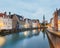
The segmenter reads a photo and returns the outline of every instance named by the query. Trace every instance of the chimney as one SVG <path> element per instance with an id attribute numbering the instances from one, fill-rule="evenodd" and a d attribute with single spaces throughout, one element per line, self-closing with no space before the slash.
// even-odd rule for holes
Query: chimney
<path id="1" fill-rule="evenodd" d="M 9 15 L 11 15 L 11 12 L 9 12 Z"/>
<path id="2" fill-rule="evenodd" d="M 11 19 L 11 12 L 9 12 L 9 16 Z"/>
<path id="3" fill-rule="evenodd" d="M 6 15 L 6 12 L 4 12 L 4 15 Z"/>

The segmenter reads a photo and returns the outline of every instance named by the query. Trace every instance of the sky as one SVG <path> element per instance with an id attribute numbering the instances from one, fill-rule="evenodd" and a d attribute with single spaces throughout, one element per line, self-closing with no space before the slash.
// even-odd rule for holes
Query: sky
<path id="1" fill-rule="evenodd" d="M 6 11 L 7 13 L 10 12 L 13 14 L 16 13 L 14 14 L 18 14 L 24 16 L 24 18 L 35 19 L 39 19 L 40 21 L 41 22 L 42 22 L 43 16 L 44 14 L 47 21 L 48 19 L 48 23 L 53 16 L 53 14 L 57 7 L 58 10 L 60 7 L 60 0 L 0 0 L 0 12 L 2 12 L 2 13 Z"/>

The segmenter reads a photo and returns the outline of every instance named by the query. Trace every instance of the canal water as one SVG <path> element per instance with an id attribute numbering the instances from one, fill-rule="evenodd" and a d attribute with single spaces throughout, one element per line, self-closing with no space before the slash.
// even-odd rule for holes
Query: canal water
<path id="1" fill-rule="evenodd" d="M 1 37 L 0 38 L 1 42 L 0 40 L 1 43 L 0 44 L 3 42 L 4 42 L 2 46 L 1 44 L 1 48 L 50 48 L 49 45 L 48 39 L 46 33 L 39 30 L 29 30 L 31 31 L 26 31 L 14 34 L 3 36 L 5 37 Z M 1 40 L 1 38 L 2 38 L 4 39 Z"/>

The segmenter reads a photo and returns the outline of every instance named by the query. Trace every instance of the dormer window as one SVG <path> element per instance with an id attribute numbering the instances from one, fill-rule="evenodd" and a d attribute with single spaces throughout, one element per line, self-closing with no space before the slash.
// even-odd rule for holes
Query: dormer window
<path id="1" fill-rule="evenodd" d="M 60 8 L 58 11 L 58 20 L 60 20 Z"/>
<path id="2" fill-rule="evenodd" d="M 20 20 L 23 20 L 23 18 L 20 18 Z"/>

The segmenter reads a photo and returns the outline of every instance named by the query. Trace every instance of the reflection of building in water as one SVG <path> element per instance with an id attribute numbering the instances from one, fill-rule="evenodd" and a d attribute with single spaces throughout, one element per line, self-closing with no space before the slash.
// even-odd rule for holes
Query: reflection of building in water
<path id="1" fill-rule="evenodd" d="M 41 29 L 38 29 L 38 31 L 39 33 Z"/>
<path id="2" fill-rule="evenodd" d="M 12 37 L 11 40 L 10 40 L 12 44 L 16 43 L 16 42 L 24 39 L 27 38 L 24 34 L 24 32 L 19 33 L 13 34 L 12 33 Z"/>
<path id="3" fill-rule="evenodd" d="M 26 37 L 28 37 L 34 35 L 39 35 L 40 31 L 41 30 L 36 29 L 35 30 L 27 31 L 25 31 L 23 32 Z"/>
<path id="4" fill-rule="evenodd" d="M 12 41 L 17 41 L 20 37 L 19 33 L 15 33 L 17 34 L 12 34 Z"/>
<path id="5" fill-rule="evenodd" d="M 24 31 L 24 32 L 13 34 L 12 35 L 12 40 L 11 41 L 15 42 L 16 41 L 24 39 L 28 37 L 28 38 L 31 37 L 32 37 L 32 31 Z"/>
<path id="6" fill-rule="evenodd" d="M 45 32 L 41 32 L 43 33 L 43 39 L 45 39 L 45 34 L 46 36 Z"/>
<path id="7" fill-rule="evenodd" d="M 25 31 L 23 32 L 26 37 L 32 36 L 32 31 Z"/>
<path id="8" fill-rule="evenodd" d="M 0 46 L 3 46 L 6 41 L 6 38 L 1 36 L 0 39 Z"/>
<path id="9" fill-rule="evenodd" d="M 38 29 L 34 29 L 33 31 L 32 29 L 32 34 L 34 35 L 38 35 L 40 31 Z"/>

